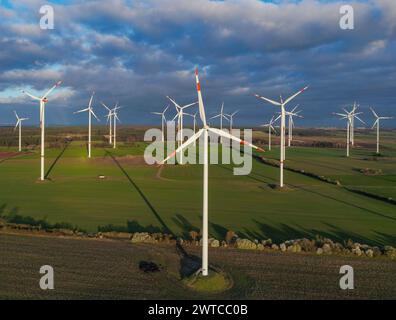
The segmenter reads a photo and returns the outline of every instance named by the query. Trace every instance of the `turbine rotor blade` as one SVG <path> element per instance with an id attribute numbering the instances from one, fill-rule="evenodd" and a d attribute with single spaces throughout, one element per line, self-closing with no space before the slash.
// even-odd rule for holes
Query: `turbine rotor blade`
<path id="1" fill-rule="evenodd" d="M 47 98 L 52 91 L 56 88 L 61 85 L 62 81 L 57 81 L 59 82 L 55 83 L 55 85 L 46 92 L 41 99 Z"/>
<path id="2" fill-rule="evenodd" d="M 197 67 L 195 71 L 196 81 L 196 85 L 198 98 L 199 108 L 199 112 L 201 120 L 205 128 L 207 126 L 206 117 L 203 101 L 202 96 L 199 78 L 198 73 L 198 69 Z"/>
<path id="3" fill-rule="evenodd" d="M 246 145 L 250 146 L 250 147 L 264 152 L 264 150 L 248 142 L 238 138 L 224 131 L 214 128 L 208 128 L 208 130 L 218 135 L 238 142 L 244 145 Z"/>
<path id="4" fill-rule="evenodd" d="M 198 132 L 193 135 L 186 141 L 182 144 L 159 164 L 163 164 L 171 158 L 175 156 L 176 154 L 180 152 L 196 140 L 201 136 L 205 129 L 200 129 Z"/>
<path id="5" fill-rule="evenodd" d="M 300 94 L 308 89 L 308 86 L 305 87 L 293 95 L 288 98 L 284 101 L 284 104 L 286 104 L 292 100 Z"/>
<path id="6" fill-rule="evenodd" d="M 281 106 L 281 103 L 275 101 L 267 98 L 263 96 L 257 95 L 259 94 L 254 94 L 254 96 L 258 98 L 268 102 L 272 104 L 277 106 Z"/>
<path id="7" fill-rule="evenodd" d="M 22 91 L 22 93 L 23 93 L 35 100 L 41 101 L 42 99 L 31 94 L 25 91 Z"/>

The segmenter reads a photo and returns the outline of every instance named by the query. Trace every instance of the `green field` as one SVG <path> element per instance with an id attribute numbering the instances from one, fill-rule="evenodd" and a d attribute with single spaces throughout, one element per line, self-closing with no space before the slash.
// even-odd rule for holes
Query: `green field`
<path id="1" fill-rule="evenodd" d="M 67 222 L 89 231 L 97 231 L 97 227 L 109 224 L 125 227 L 130 220 L 130 225 L 137 230 L 142 230 L 150 226 L 184 236 L 191 230 L 199 229 L 201 225 L 202 181 L 202 165 L 165 166 L 160 174 L 158 167 L 146 165 L 130 155 L 142 155 L 145 147 L 144 143 L 136 143 L 131 146 L 121 146 L 116 150 L 98 147 L 93 149 L 93 159 L 87 160 L 84 141 L 75 141 L 65 148 L 48 148 L 46 155 L 47 182 L 37 182 L 39 171 L 39 159 L 37 151 L 14 157 L 0 159 L 0 178 L 1 197 L 0 208 L 2 215 L 21 215 L 44 219 L 52 223 Z M 233 176 L 231 165 L 211 165 L 209 171 L 209 201 L 210 231 L 213 236 L 222 238 L 228 229 L 250 238 L 271 238 L 276 241 L 319 235 L 326 236 L 340 241 L 350 238 L 368 244 L 396 244 L 396 205 L 354 193 L 342 188 L 290 171 L 285 171 L 285 181 L 288 186 L 287 191 L 281 191 L 271 186 L 278 183 L 279 169 L 253 159 L 253 170 L 249 176 Z M 340 180 L 343 185 L 352 186 L 390 197 L 396 198 L 396 173 L 395 146 L 389 145 L 385 156 L 371 161 L 372 151 L 360 148 L 352 151 L 352 159 L 346 159 L 342 149 L 296 147 L 288 148 L 286 165 Z M 384 175 L 366 176 L 356 168 L 380 168 Z M 276 158 L 279 151 L 275 148 L 264 156 Z M 9 152 L 13 148 L 1 148 L 1 152 Z M 106 179 L 99 179 L 98 175 L 105 175 Z"/>

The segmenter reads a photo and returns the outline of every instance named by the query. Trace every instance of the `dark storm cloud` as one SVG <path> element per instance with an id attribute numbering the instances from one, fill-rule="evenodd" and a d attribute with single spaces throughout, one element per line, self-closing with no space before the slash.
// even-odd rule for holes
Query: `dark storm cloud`
<path id="1" fill-rule="evenodd" d="M 43 90 L 60 77 L 64 80 L 63 90 L 53 100 L 53 116 L 48 119 L 55 123 L 76 121 L 71 114 L 71 109 L 85 104 L 91 91 L 97 91 L 97 100 L 104 100 L 110 104 L 118 101 L 129 108 L 123 109 L 124 123 L 153 123 L 148 111 L 161 109 L 167 102 L 164 96 L 169 94 L 186 103 L 195 101 L 193 69 L 197 64 L 201 69 L 202 81 L 208 113 L 214 113 L 223 100 L 227 110 L 240 109 L 239 123 L 255 125 L 265 121 L 277 110 L 251 97 L 255 92 L 275 98 L 281 94 L 287 96 L 307 84 L 311 85 L 310 90 L 298 99 L 305 112 L 305 119 L 298 122 L 305 125 L 323 125 L 331 123 L 331 112 L 357 99 L 365 110 L 369 104 L 375 106 L 383 113 L 392 114 L 394 110 L 396 70 L 395 66 L 396 4 L 394 0 L 360 1 L 347 2 L 355 8 L 355 31 L 344 31 L 339 28 L 339 11 L 342 1 L 281 1 L 277 4 L 255 0 L 232 1 L 183 0 L 141 1 L 116 0 L 111 1 L 52 1 L 55 11 L 55 30 L 40 30 L 38 9 L 44 2 L 37 0 L 10 1 L 12 7 L 0 8 L 1 27 L 0 78 L 0 100 L 4 114 L 15 107 L 23 109 L 24 99 L 15 96 L 17 88 L 26 87 Z"/>

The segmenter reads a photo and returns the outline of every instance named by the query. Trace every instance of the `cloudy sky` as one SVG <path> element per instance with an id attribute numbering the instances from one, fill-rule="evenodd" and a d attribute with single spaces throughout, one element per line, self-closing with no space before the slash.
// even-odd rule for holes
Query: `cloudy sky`
<path id="1" fill-rule="evenodd" d="M 140 124 L 155 124 L 159 121 L 149 111 L 158 111 L 167 105 L 166 95 L 172 95 L 181 105 L 196 101 L 193 69 L 200 68 L 202 86 L 207 113 L 211 115 L 216 113 L 224 100 L 226 111 L 241 110 L 235 124 L 254 126 L 265 122 L 278 110 L 252 96 L 255 92 L 275 99 L 286 97 L 306 85 L 310 85 L 309 90 L 294 101 L 302 106 L 304 118 L 296 122 L 299 126 L 321 126 L 344 125 L 330 114 L 357 101 L 364 113 L 363 118 L 372 124 L 372 116 L 367 107 L 372 106 L 382 115 L 396 115 L 396 0 L 353 0 L 349 1 L 317 0 L 275 0 L 271 1 L 247 0 L 211 1 L 205 0 L 149 0 L 143 1 L 121 0 L 59 0 L 55 1 L 29 0 L 0 0 L 0 125 L 14 122 L 12 110 L 31 118 L 30 124 L 37 124 L 38 106 L 19 92 L 24 89 L 37 94 L 42 93 L 58 80 L 63 80 L 62 87 L 53 94 L 47 106 L 47 120 L 52 124 L 82 124 L 86 118 L 71 113 L 87 104 L 92 91 L 96 91 L 95 106 L 97 113 L 105 114 L 98 101 L 113 104 L 117 101 L 126 108 L 119 112 L 123 123 Z M 342 30 L 339 26 L 341 5 L 348 3 L 354 8 L 355 30 Z M 55 14 L 55 28 L 51 30 L 40 30 L 40 7 L 46 4 L 53 6 Z M 396 127 L 396 120 L 388 121 L 388 126 Z"/>

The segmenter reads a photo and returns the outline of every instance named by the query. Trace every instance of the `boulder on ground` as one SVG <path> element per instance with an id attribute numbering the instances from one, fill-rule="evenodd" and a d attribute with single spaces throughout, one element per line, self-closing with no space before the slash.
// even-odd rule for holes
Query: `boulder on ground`
<path id="1" fill-rule="evenodd" d="M 353 250 L 352 248 L 352 253 L 358 256 L 361 256 L 362 255 L 362 251 L 358 245 L 357 248 L 356 246 Z"/>
<path id="2" fill-rule="evenodd" d="M 111 232 L 102 232 L 102 234 L 103 238 L 114 239 L 124 239 L 128 240 L 131 239 L 132 235 L 131 233 L 123 232 L 109 231 Z"/>
<path id="3" fill-rule="evenodd" d="M 322 255 L 323 253 L 323 249 L 322 248 L 318 248 L 316 251 L 317 256 L 318 255 Z"/>
<path id="4" fill-rule="evenodd" d="M 365 251 L 365 255 L 368 257 L 372 258 L 374 255 L 374 253 L 372 249 L 368 249 Z"/>
<path id="5" fill-rule="evenodd" d="M 264 250 L 265 248 L 263 244 L 259 243 L 258 245 L 257 243 L 257 250 Z"/>
<path id="6" fill-rule="evenodd" d="M 332 251 L 331 245 L 329 243 L 325 243 L 322 248 L 323 252 L 323 253 L 328 254 L 330 254 Z"/>
<path id="7" fill-rule="evenodd" d="M 281 243 L 279 246 L 280 250 L 283 252 L 284 252 L 288 249 L 287 248 L 285 243 Z"/>
<path id="8" fill-rule="evenodd" d="M 279 246 L 276 244 L 272 244 L 271 249 L 274 250 L 279 250 Z"/>
<path id="9" fill-rule="evenodd" d="M 240 249 L 253 249 L 253 250 L 257 248 L 257 245 L 253 242 L 248 239 L 237 239 L 235 245 L 236 243 L 236 247 Z"/>
<path id="10" fill-rule="evenodd" d="M 214 239 L 210 242 L 210 246 L 215 248 L 220 246 L 220 244 L 219 240 L 215 239 Z"/>
<path id="11" fill-rule="evenodd" d="M 154 238 L 152 238 L 150 234 L 146 232 L 141 232 L 143 233 L 136 232 L 138 233 L 134 233 L 132 238 L 131 241 L 133 243 L 154 243 L 156 242 Z"/>

